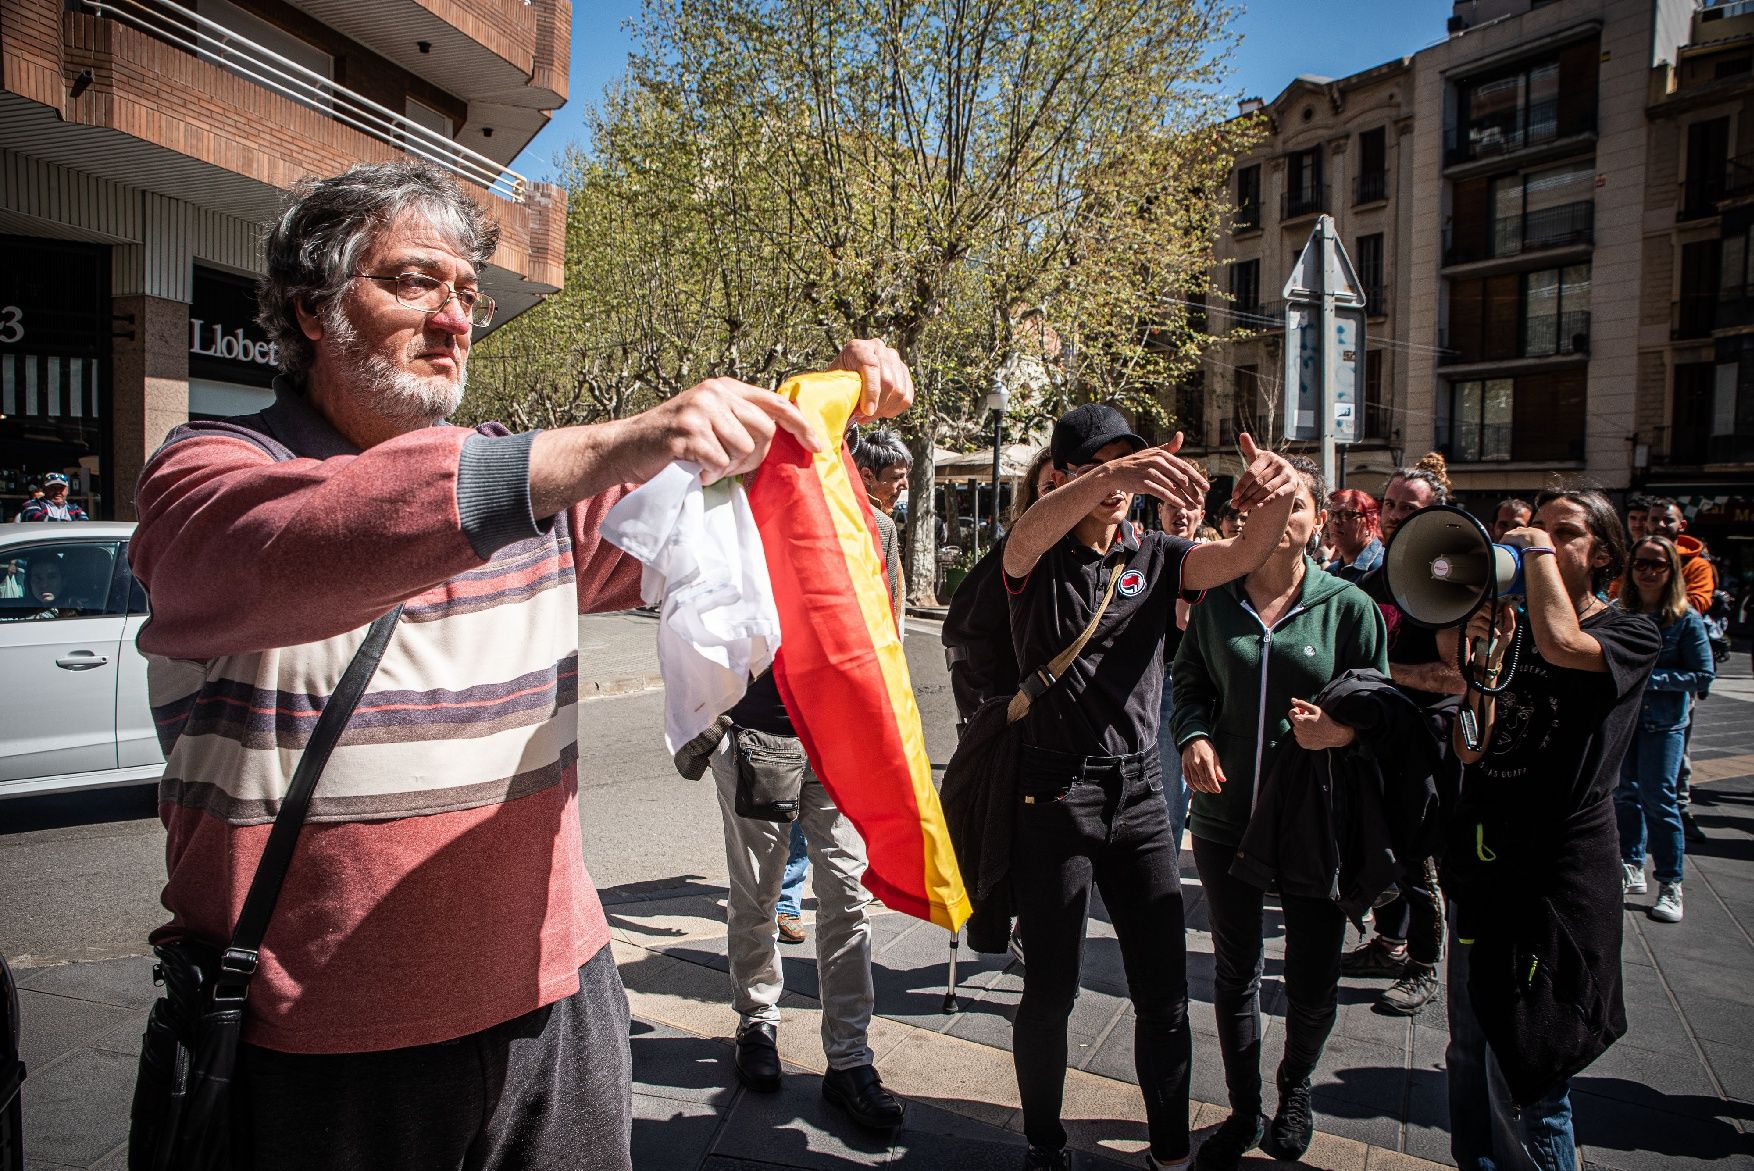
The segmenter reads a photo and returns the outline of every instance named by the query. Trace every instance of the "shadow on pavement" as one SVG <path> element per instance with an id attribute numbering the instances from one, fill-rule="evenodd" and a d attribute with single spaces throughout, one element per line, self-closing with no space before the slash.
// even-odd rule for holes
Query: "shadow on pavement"
<path id="1" fill-rule="evenodd" d="M 51 793 L 0 800 L 0 836 L 53 829 L 157 818 L 156 781 L 142 784 L 67 793 Z"/>
<path id="2" fill-rule="evenodd" d="M 1617 1078 L 1584 1076 L 1574 1078 L 1571 1084 L 1577 1132 L 1586 1147 L 1651 1153 L 1711 1161 L 1754 1155 L 1754 1137 L 1740 1132 L 1731 1120 L 1754 1121 L 1754 1104 L 1697 1095 L 1664 1094 L 1646 1085 Z"/>

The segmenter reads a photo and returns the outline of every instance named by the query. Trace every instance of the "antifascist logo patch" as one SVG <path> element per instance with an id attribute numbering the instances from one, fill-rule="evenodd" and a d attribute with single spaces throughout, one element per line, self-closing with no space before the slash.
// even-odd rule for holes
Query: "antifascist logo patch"
<path id="1" fill-rule="evenodd" d="M 1146 587 L 1146 575 L 1141 571 L 1134 569 L 1129 569 L 1122 574 L 1117 584 L 1117 590 L 1121 596 L 1130 598 L 1138 595 Z"/>

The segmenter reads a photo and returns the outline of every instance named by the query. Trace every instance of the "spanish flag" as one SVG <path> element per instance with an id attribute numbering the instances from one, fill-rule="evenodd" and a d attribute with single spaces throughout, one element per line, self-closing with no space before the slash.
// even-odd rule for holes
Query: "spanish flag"
<path id="1" fill-rule="evenodd" d="M 865 840 L 869 865 L 863 883 L 888 906 L 955 931 L 971 910 L 944 822 L 866 494 L 845 445 L 813 455 L 782 430 L 749 485 L 749 498 L 762 539 L 780 621 L 781 643 L 774 669 L 778 688 L 816 775 Z M 861 392 L 858 374 L 837 372 L 799 376 L 779 388 L 826 437 L 842 436 Z"/>

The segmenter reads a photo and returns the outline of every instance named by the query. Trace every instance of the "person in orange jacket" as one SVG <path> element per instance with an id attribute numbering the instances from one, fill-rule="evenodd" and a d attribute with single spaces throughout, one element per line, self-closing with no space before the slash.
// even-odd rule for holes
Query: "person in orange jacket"
<path id="1" fill-rule="evenodd" d="M 1685 589 L 1690 605 L 1703 616 L 1710 608 L 1716 585 L 1716 574 L 1710 562 L 1706 545 L 1696 538 L 1684 535 L 1687 522 L 1678 503 L 1672 498 L 1656 498 L 1651 501 L 1646 517 L 1646 533 L 1650 536 L 1662 536 L 1674 542 L 1681 557 Z"/>

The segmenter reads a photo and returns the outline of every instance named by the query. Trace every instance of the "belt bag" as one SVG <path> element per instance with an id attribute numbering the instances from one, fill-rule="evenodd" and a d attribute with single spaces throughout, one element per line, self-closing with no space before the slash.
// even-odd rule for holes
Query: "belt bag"
<path id="1" fill-rule="evenodd" d="M 234 1143 L 232 1095 L 249 986 L 256 970 L 261 946 L 319 776 L 379 662 L 401 610 L 400 605 L 374 622 L 317 721 L 282 802 L 228 947 L 189 936 L 155 946 L 154 980 L 164 989 L 148 1015 L 132 1104 L 129 1143 L 129 1171 L 228 1171 L 240 1162 Z"/>
<path id="2" fill-rule="evenodd" d="M 731 732 L 733 753 L 737 772 L 734 807 L 738 817 L 788 824 L 796 820 L 804 777 L 808 765 L 801 741 L 795 737 L 772 734 L 734 726 Z"/>

